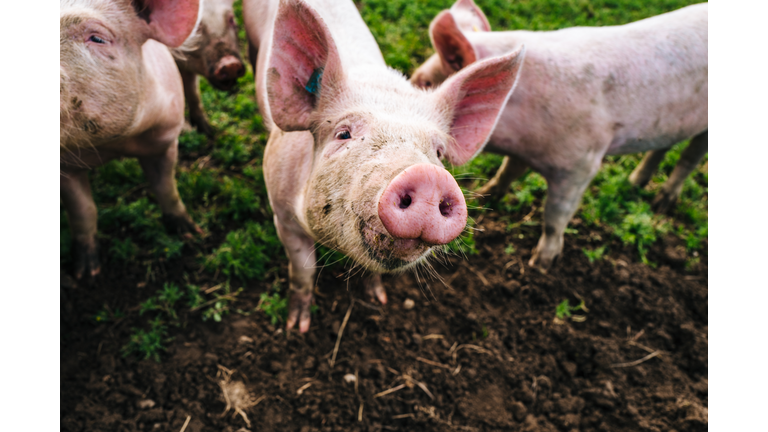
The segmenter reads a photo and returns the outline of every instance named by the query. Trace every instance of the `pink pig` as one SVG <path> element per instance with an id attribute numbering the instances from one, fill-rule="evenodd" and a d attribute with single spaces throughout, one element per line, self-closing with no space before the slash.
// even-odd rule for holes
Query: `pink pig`
<path id="1" fill-rule="evenodd" d="M 649 151 L 630 177 L 632 183 L 639 186 L 646 184 L 670 147 L 678 142 L 693 137 L 672 174 L 654 201 L 656 210 L 665 211 L 676 202 L 684 181 L 708 150 L 708 5 L 700 4 L 622 26 L 590 28 L 581 27 L 545 32 L 519 31 L 491 32 L 485 14 L 470 0 L 458 0 L 450 10 L 441 12 L 430 25 L 430 35 L 437 53 L 414 72 L 411 82 L 420 87 L 433 87 L 474 62 L 508 52 L 524 44 L 527 48 L 525 68 L 520 72 L 519 85 L 509 101 L 485 150 L 507 155 L 495 177 L 479 193 L 505 195 L 511 182 L 529 166 L 543 175 L 549 184 L 544 217 L 544 232 L 529 264 L 544 270 L 550 267 L 562 250 L 564 230 L 576 210 L 586 188 L 599 169 L 604 156 Z"/>
<path id="2" fill-rule="evenodd" d="M 455 239 L 466 227 L 467 210 L 463 195 L 454 178 L 443 168 L 442 159 L 458 165 L 472 158 L 485 144 L 514 86 L 523 58 L 522 50 L 478 62 L 453 76 L 438 91 L 414 89 L 401 74 L 387 67 L 375 41 L 351 0 L 273 1 L 245 0 L 243 7 L 252 63 L 256 58 L 256 92 L 264 120 L 271 131 L 264 157 L 264 173 L 277 230 L 290 261 L 289 270 L 291 295 L 287 328 L 292 328 L 298 321 L 301 333 L 308 331 L 315 276 L 315 241 L 344 253 L 370 273 L 365 283 L 369 294 L 386 303 L 380 273 L 401 271 L 421 263 L 439 247 Z"/>
<path id="3" fill-rule="evenodd" d="M 75 277 L 94 276 L 100 272 L 97 249 L 97 213 L 87 176 L 88 170 L 120 156 L 137 157 L 157 198 L 167 226 L 181 233 L 202 232 L 189 216 L 178 194 L 174 174 L 177 157 L 178 137 L 183 124 L 184 99 L 180 75 L 168 47 L 179 47 L 196 27 L 200 5 L 199 0 L 122 0 L 61 0 L 60 7 L 60 182 L 61 197 L 67 212 L 74 242 Z"/>
<path id="4" fill-rule="evenodd" d="M 198 75 L 204 76 L 214 88 L 221 90 L 232 90 L 238 79 L 244 75 L 245 69 L 241 59 L 237 25 L 233 9 L 233 0 L 205 0 L 199 25 L 195 33 L 185 45 L 189 44 L 192 48 L 178 52 L 176 60 L 183 81 L 185 98 L 189 109 L 190 123 L 200 132 L 212 137 L 214 131 L 207 119 L 203 109 L 199 91 Z"/>

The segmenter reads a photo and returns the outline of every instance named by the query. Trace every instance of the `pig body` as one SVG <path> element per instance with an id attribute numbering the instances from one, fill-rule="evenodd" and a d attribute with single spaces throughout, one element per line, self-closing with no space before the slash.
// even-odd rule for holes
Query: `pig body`
<path id="1" fill-rule="evenodd" d="M 198 1 L 169 1 L 159 5 L 136 2 L 62 0 L 61 9 L 60 181 L 61 197 L 68 215 L 74 244 L 75 277 L 95 276 L 99 271 L 96 237 L 97 227 L 97 214 L 87 177 L 88 170 L 115 158 L 126 156 L 138 158 L 160 205 L 166 225 L 183 233 L 201 232 L 189 216 L 177 192 L 174 176 L 179 132 L 183 124 L 183 92 L 180 76 L 168 46 L 180 46 L 196 25 L 199 6 Z"/>
<path id="2" fill-rule="evenodd" d="M 235 86 L 237 79 L 243 76 L 245 72 L 240 53 L 240 48 L 237 33 L 238 29 L 233 9 L 233 0 L 206 0 L 203 6 L 201 20 L 194 35 L 190 39 L 191 49 L 186 49 L 178 53 L 176 60 L 183 81 L 185 98 L 189 109 L 190 123 L 202 133 L 212 137 L 214 131 L 206 117 L 200 97 L 198 76 L 204 76 L 214 88 L 221 90 L 230 90 Z"/>
<path id="3" fill-rule="evenodd" d="M 291 295 L 287 328 L 298 323 L 302 333 L 308 330 L 316 261 L 314 243 L 318 242 L 345 253 L 371 274 L 364 282 L 369 293 L 385 304 L 386 298 L 379 274 L 407 269 L 423 261 L 437 247 L 454 239 L 465 228 L 466 206 L 458 185 L 441 164 L 443 157 L 455 162 L 467 160 L 485 143 L 513 87 L 523 55 L 519 52 L 482 62 L 451 79 L 440 92 L 414 90 L 400 73 L 387 68 L 374 39 L 351 1 L 269 1 L 245 0 L 243 7 L 251 61 L 255 63 L 257 96 L 265 123 L 271 131 L 264 157 L 264 174 L 277 230 L 290 261 L 289 272 Z"/>
<path id="4" fill-rule="evenodd" d="M 693 136 L 691 144 L 683 153 L 680 163 L 653 205 L 663 211 L 677 200 L 684 180 L 707 151 L 708 107 L 708 8 L 704 3 L 622 26 L 589 28 L 579 27 L 547 32 L 517 31 L 491 32 L 482 26 L 485 16 L 470 0 L 459 0 L 452 9 L 437 16 L 429 29 L 437 53 L 413 73 L 412 83 L 424 87 L 433 86 L 472 62 L 509 51 L 522 44 L 527 46 L 526 62 L 517 89 L 510 99 L 485 150 L 508 155 L 496 176 L 479 192 L 504 195 L 511 182 L 529 166 L 543 175 L 549 184 L 544 217 L 544 232 L 529 264 L 548 269 L 562 250 L 564 230 L 579 204 L 582 194 L 599 169 L 604 156 L 649 151 L 629 180 L 638 185 L 646 184 L 669 147 Z"/>

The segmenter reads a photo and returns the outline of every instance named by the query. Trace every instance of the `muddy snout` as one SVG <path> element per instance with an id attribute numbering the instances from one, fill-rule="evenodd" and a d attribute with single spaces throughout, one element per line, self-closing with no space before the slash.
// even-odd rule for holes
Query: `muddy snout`
<path id="1" fill-rule="evenodd" d="M 378 202 L 378 214 L 386 230 L 396 239 L 419 239 L 429 244 L 436 245 L 446 244 L 459 236 L 465 227 L 467 218 L 467 207 L 461 189 L 448 171 L 443 168 L 430 164 L 418 164 L 409 167 L 395 177 L 386 188 Z"/>
<path id="2" fill-rule="evenodd" d="M 210 81 L 213 86 L 221 90 L 230 90 L 236 83 L 237 79 L 243 76 L 246 71 L 242 62 L 237 56 L 231 55 L 226 55 L 219 60 L 214 66 Z"/>

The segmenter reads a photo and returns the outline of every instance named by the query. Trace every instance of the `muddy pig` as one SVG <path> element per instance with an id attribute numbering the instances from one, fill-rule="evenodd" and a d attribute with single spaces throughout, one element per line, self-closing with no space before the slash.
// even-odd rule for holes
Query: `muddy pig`
<path id="1" fill-rule="evenodd" d="M 244 19 L 253 61 L 257 56 L 256 89 L 261 113 L 270 132 L 264 159 L 264 174 L 277 230 L 289 258 L 289 281 L 291 292 L 287 329 L 299 324 L 300 332 L 308 331 L 315 278 L 315 241 L 346 254 L 370 274 L 364 282 L 370 295 L 385 304 L 386 299 L 380 273 L 402 271 L 421 263 L 459 235 L 466 227 L 467 209 L 461 189 L 442 163 L 443 159 L 457 165 L 467 161 L 484 146 L 514 86 L 523 57 L 522 50 L 481 61 L 452 76 L 438 91 L 416 89 L 398 72 L 387 67 L 373 37 L 351 0 L 275 1 L 244 0 Z"/>
<path id="2" fill-rule="evenodd" d="M 678 142 L 692 138 L 675 169 L 652 204 L 657 211 L 666 211 L 676 202 L 684 181 L 708 150 L 708 5 L 700 4 L 626 25 L 609 27 L 581 27 L 545 32 L 521 31 L 491 32 L 485 14 L 470 0 L 458 0 L 450 10 L 441 12 L 430 25 L 430 36 L 437 53 L 414 72 L 411 82 L 420 87 L 433 87 L 477 61 L 507 52 L 523 44 L 527 47 L 526 64 L 521 73 L 517 89 L 509 101 L 485 150 L 507 156 L 495 177 L 478 192 L 498 196 L 506 193 L 511 182 L 530 166 L 546 178 L 548 185 L 542 236 L 528 264 L 543 269 L 549 268 L 562 251 L 564 231 L 575 211 L 586 188 L 599 169 L 604 156 L 649 151 L 630 177 L 629 181 L 638 186 L 646 184 L 670 147 Z"/>
<path id="3" fill-rule="evenodd" d="M 205 114 L 200 97 L 198 75 L 204 76 L 214 88 L 221 90 L 230 90 L 235 86 L 237 79 L 244 75 L 245 69 L 241 58 L 238 37 L 238 29 L 233 9 L 233 0 L 205 0 L 202 11 L 201 20 L 190 42 L 191 50 L 182 50 L 176 54 L 176 61 L 182 76 L 185 96 L 189 110 L 190 124 L 209 137 L 214 133 Z"/>
<path id="4" fill-rule="evenodd" d="M 73 238 L 74 272 L 78 280 L 84 276 L 94 277 L 100 270 L 97 249 L 97 212 L 88 181 L 88 170 L 115 158 L 126 156 L 137 157 L 161 208 L 166 227 L 187 235 L 201 232 L 188 214 L 178 194 L 174 174 L 177 157 L 178 137 L 183 124 L 183 92 L 181 78 L 169 48 L 180 46 L 195 28 L 199 14 L 199 0 L 140 1 L 136 0 L 62 0 L 60 4 L 60 192 L 68 217 Z"/>

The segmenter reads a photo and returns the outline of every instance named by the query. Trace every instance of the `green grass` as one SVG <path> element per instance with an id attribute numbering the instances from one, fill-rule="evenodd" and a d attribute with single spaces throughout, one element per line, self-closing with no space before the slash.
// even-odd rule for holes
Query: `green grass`
<path id="1" fill-rule="evenodd" d="M 185 271 L 202 275 L 222 287 L 208 293 L 186 280 L 154 281 L 164 288 L 143 303 L 145 325 L 136 329 L 123 352 L 149 358 L 159 358 L 170 328 L 182 324 L 184 315 L 214 321 L 222 320 L 233 306 L 239 291 L 229 288 L 242 282 L 264 280 L 272 269 L 285 265 L 287 260 L 275 232 L 261 168 L 267 136 L 255 97 L 253 74 L 250 70 L 239 82 L 238 94 L 217 91 L 201 78 L 202 99 L 209 118 L 218 135 L 212 141 L 197 132 L 184 132 L 179 139 L 181 161 L 176 173 L 179 191 L 193 219 L 208 233 L 205 238 L 186 242 L 164 230 L 159 209 L 136 159 L 114 160 L 93 171 L 90 176 L 99 215 L 99 238 L 101 249 L 109 251 L 106 266 L 122 266 L 153 281 L 157 268 L 185 260 Z M 665 235 L 679 236 L 693 255 L 686 264 L 691 267 L 706 253 L 708 177 L 703 169 L 687 180 L 673 218 L 653 214 L 647 205 L 671 171 L 683 145 L 679 145 L 670 151 L 648 188 L 637 190 L 625 181 L 640 159 L 640 155 L 609 157 L 588 190 L 576 215 L 587 226 L 606 227 L 618 240 L 636 249 L 643 260 L 648 247 Z M 548 30 L 578 25 L 610 25 L 621 24 L 673 10 L 693 2 L 678 0 L 527 0 L 523 1 L 477 0 L 495 30 L 519 29 Z M 433 52 L 427 32 L 430 21 L 440 10 L 451 7 L 451 0 L 358 0 L 357 4 L 390 66 L 408 75 Z M 511 186 L 509 195 L 492 207 L 504 214 L 529 214 L 546 195 L 546 182 L 536 173 L 530 172 Z M 451 168 L 463 187 L 473 190 L 493 175 L 503 159 L 498 155 L 483 154 L 465 166 Z M 541 212 L 537 207 L 528 223 L 508 217 L 509 229 L 522 238 L 540 236 Z M 284 301 L 278 288 L 265 296 L 262 306 L 271 321 L 284 319 Z M 63 208 L 60 212 L 60 265 L 70 265 L 70 233 Z M 448 248 L 454 253 L 470 255 L 477 252 L 471 228 Z M 348 260 L 321 247 L 317 255 L 327 262 L 342 266 Z M 588 250 L 598 259 L 597 250 L 608 239 L 603 239 Z M 242 23 L 241 2 L 235 4 L 238 21 Z M 245 32 L 241 25 L 240 35 L 245 56 Z M 511 244 L 504 251 L 509 254 L 517 253 Z M 476 220 L 481 213 L 478 209 L 469 213 Z M 114 319 L 105 311 L 101 319 Z"/>

